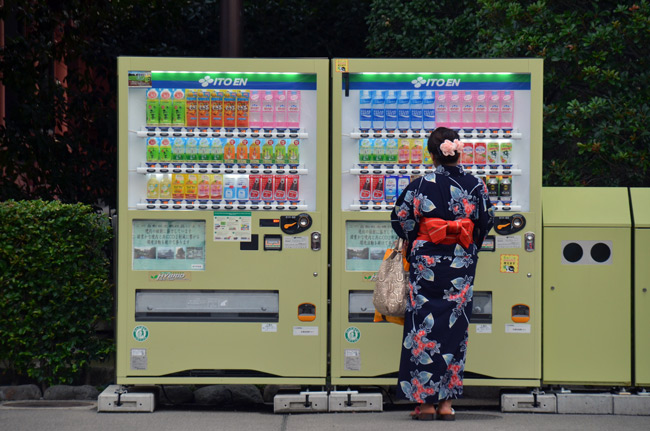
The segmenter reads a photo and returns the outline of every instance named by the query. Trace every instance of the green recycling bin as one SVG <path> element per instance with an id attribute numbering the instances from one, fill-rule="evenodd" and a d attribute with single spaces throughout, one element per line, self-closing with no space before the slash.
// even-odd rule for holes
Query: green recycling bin
<path id="1" fill-rule="evenodd" d="M 634 330 L 634 346 L 635 386 L 650 386 L 650 338 L 650 266 L 647 262 L 650 262 L 650 188 L 630 188 L 630 195 L 634 224 Z"/>
<path id="2" fill-rule="evenodd" d="M 542 373 L 544 384 L 575 385 L 631 385 L 631 279 L 631 215 L 627 188 L 553 188 L 543 188 L 543 339 Z"/>

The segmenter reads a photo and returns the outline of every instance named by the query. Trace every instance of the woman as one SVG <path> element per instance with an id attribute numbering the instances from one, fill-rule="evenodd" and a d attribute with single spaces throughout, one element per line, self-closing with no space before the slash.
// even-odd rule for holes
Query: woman
<path id="1" fill-rule="evenodd" d="M 455 131 L 441 127 L 433 131 L 428 140 L 428 148 L 436 167 L 435 172 L 412 181 L 399 197 L 391 216 L 392 226 L 398 236 L 408 241 L 408 253 L 410 265 L 409 298 L 405 316 L 403 344 L 400 364 L 398 391 L 403 398 L 420 403 L 412 414 L 413 419 L 428 420 L 455 420 L 454 412 L 451 406 L 452 400 L 462 396 L 462 383 L 468 334 L 468 328 L 472 307 L 472 291 L 479 250 L 486 235 L 493 225 L 493 209 L 483 180 L 466 173 L 458 164 L 463 145 Z"/>

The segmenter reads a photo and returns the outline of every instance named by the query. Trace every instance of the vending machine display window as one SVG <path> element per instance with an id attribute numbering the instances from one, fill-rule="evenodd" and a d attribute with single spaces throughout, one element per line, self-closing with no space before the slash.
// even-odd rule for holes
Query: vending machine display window
<path id="1" fill-rule="evenodd" d="M 205 221 L 180 220 L 133 220 L 133 270 L 158 271 L 205 271 L 205 233 L 206 225 Z"/>
<path id="2" fill-rule="evenodd" d="M 391 222 L 371 221 L 346 221 L 346 234 L 345 261 L 346 271 L 377 271 L 382 261 L 387 248 L 391 246 L 397 238 L 391 226 Z"/>

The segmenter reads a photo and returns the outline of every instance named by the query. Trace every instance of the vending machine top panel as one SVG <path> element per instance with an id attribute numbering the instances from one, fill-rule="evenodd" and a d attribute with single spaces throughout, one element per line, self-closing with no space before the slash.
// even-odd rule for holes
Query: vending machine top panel
<path id="1" fill-rule="evenodd" d="M 634 222 L 636 228 L 646 228 L 650 227 L 650 188 L 630 188 L 630 194 L 632 203 Z"/>
<path id="2" fill-rule="evenodd" d="M 415 89 L 424 90 L 444 89 L 465 90 L 531 90 L 531 77 L 529 73 L 482 73 L 478 72 L 462 73 L 389 73 L 361 72 L 363 73 L 351 73 L 348 79 L 343 80 L 343 90 L 380 90 L 384 89 L 399 90 L 411 90 Z"/>
<path id="3" fill-rule="evenodd" d="M 631 223 L 629 201 L 627 188 L 566 187 L 544 187 L 542 190 L 544 226 L 571 227 L 629 227 Z"/>
<path id="4" fill-rule="evenodd" d="M 199 89 L 263 89 L 286 90 L 316 90 L 316 74 L 308 73 L 278 72 L 269 73 L 265 72 L 230 72 L 208 71 L 157 71 L 129 71 L 128 82 L 130 87 L 153 87 Z"/>

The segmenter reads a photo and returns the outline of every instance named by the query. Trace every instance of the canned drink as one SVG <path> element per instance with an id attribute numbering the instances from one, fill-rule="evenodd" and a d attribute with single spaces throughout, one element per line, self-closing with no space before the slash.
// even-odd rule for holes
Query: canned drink
<path id="1" fill-rule="evenodd" d="M 499 155 L 500 160 L 499 161 L 501 165 L 505 168 L 510 168 L 512 165 L 512 142 L 500 142 L 499 152 L 500 156 Z"/>
<path id="2" fill-rule="evenodd" d="M 498 167 L 499 163 L 499 151 L 500 147 L 498 142 L 489 142 L 486 147 L 487 149 L 487 164 L 492 168 Z"/>
<path id="3" fill-rule="evenodd" d="M 469 167 L 473 165 L 474 163 L 474 144 L 472 143 L 466 143 L 468 142 L 464 143 L 461 158 L 461 164 Z"/>
<path id="4" fill-rule="evenodd" d="M 486 153 L 487 151 L 486 143 L 482 142 L 477 142 L 474 147 L 474 164 L 479 167 L 484 167 L 487 163 Z"/>
<path id="5" fill-rule="evenodd" d="M 499 198 L 499 181 L 498 177 L 488 177 L 487 179 L 487 183 L 488 195 L 491 200 L 497 201 Z"/>
<path id="6" fill-rule="evenodd" d="M 510 176 L 502 176 L 499 185 L 499 200 L 505 205 L 510 205 L 512 201 L 512 187 L 511 189 L 512 183 Z"/>

